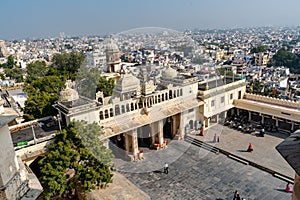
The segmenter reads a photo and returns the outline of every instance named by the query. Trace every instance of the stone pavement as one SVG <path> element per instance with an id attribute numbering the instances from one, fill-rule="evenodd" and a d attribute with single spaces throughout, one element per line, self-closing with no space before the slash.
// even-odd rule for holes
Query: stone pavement
<path id="1" fill-rule="evenodd" d="M 275 148 L 281 142 L 290 135 L 285 134 L 275 133 L 266 133 L 264 137 L 258 137 L 255 133 L 249 134 L 227 127 L 218 124 L 205 131 L 204 137 L 191 133 L 190 136 L 194 137 L 209 144 L 234 154 L 275 171 L 290 177 L 294 179 L 295 172 L 292 168 L 284 159 Z M 212 143 L 214 135 L 215 134 L 220 137 L 220 143 Z M 248 149 L 249 143 L 252 143 L 254 151 L 251 153 L 244 151 Z"/>
<path id="2" fill-rule="evenodd" d="M 132 200 L 143 199 L 147 200 L 151 198 L 145 193 L 118 172 L 113 172 L 113 181 L 105 190 L 101 189 L 99 190 L 95 190 L 87 194 L 87 195 L 86 199 L 95 200 Z"/>
<path id="3" fill-rule="evenodd" d="M 215 154 L 183 141 L 171 141 L 166 149 L 157 151 L 151 151 L 145 154 L 145 159 L 137 162 L 127 162 L 119 158 L 115 158 L 114 162 L 118 171 L 126 177 L 134 184 L 150 196 L 151 199 L 232 199 L 234 190 L 238 190 L 242 197 L 248 200 L 252 199 L 267 200 L 271 199 L 280 200 L 291 199 L 291 193 L 287 193 L 283 191 L 287 183 L 278 179 L 267 173 L 248 165 L 245 165 L 231 159 L 222 154 Z M 170 170 L 169 174 L 164 174 L 162 169 L 165 162 L 168 162 Z"/>

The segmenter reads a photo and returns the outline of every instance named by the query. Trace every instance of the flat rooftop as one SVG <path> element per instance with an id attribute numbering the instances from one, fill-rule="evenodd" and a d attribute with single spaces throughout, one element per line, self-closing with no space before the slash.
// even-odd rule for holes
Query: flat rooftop
<path id="1" fill-rule="evenodd" d="M 198 87 L 198 91 L 199 90 L 205 91 L 206 90 L 206 86 L 208 85 L 208 89 L 212 89 L 218 87 L 228 84 L 241 80 L 243 79 L 235 77 L 234 79 L 231 77 L 227 77 L 225 78 L 221 78 L 213 80 L 208 80 L 207 82 L 203 82 L 199 83 Z"/>

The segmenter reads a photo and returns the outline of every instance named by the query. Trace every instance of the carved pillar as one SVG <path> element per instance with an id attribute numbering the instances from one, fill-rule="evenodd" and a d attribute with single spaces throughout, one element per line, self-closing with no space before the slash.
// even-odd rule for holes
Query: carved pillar
<path id="1" fill-rule="evenodd" d="M 261 123 L 264 124 L 264 115 L 262 113 L 261 118 Z"/>
<path id="2" fill-rule="evenodd" d="M 295 123 L 293 120 L 291 123 L 291 131 L 294 131 L 294 127 Z"/>
<path id="3" fill-rule="evenodd" d="M 171 133 L 172 137 L 175 133 L 176 135 L 176 117 L 174 116 L 173 115 L 171 119 L 172 121 L 172 133 L 171 131 L 172 135 Z"/>
<path id="4" fill-rule="evenodd" d="M 179 133 L 181 136 L 182 137 L 186 136 L 185 135 L 185 128 L 184 123 L 185 125 L 184 120 L 184 113 L 182 113 L 184 112 L 180 113 L 180 122 L 179 129 Z"/>
<path id="5" fill-rule="evenodd" d="M 129 150 L 129 137 L 128 133 L 125 133 L 124 136 L 124 144 L 125 150 L 128 154 Z"/>
<path id="6" fill-rule="evenodd" d="M 251 121 L 251 111 L 248 111 L 248 121 Z"/>
<path id="7" fill-rule="evenodd" d="M 132 130 L 132 151 L 133 155 L 136 155 L 138 152 L 138 142 L 137 133 L 137 129 L 133 129 L 135 130 Z"/>
<path id="8" fill-rule="evenodd" d="M 151 145 L 154 145 L 156 140 L 156 135 L 157 133 L 155 127 L 156 129 L 155 124 L 156 123 L 152 123 L 150 124 L 151 130 Z"/>
<path id="9" fill-rule="evenodd" d="M 163 133 L 163 120 L 159 120 L 158 123 L 158 138 L 159 144 L 162 144 L 164 142 Z"/>

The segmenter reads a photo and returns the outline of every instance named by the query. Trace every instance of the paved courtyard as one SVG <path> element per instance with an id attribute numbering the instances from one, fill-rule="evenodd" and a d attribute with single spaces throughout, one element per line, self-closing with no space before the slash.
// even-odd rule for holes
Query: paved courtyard
<path id="1" fill-rule="evenodd" d="M 203 141 L 209 144 L 244 158 L 255 163 L 263 166 L 285 175 L 294 178 L 295 172 L 292 168 L 284 159 L 275 148 L 276 146 L 289 136 L 288 134 L 278 133 L 267 133 L 264 137 L 260 137 L 255 133 L 250 134 L 244 133 L 228 127 L 217 124 L 206 131 L 204 137 L 199 135 L 191 134 L 191 136 Z M 220 137 L 220 143 L 212 143 L 214 135 L 215 134 Z M 249 143 L 252 143 L 254 151 L 250 153 L 244 151 L 248 148 Z"/>
<path id="2" fill-rule="evenodd" d="M 277 200 L 291 199 L 291 193 L 284 192 L 286 182 L 280 180 L 267 173 L 248 165 L 245 165 L 229 158 L 222 154 L 215 154 L 183 141 L 172 141 L 165 150 L 151 151 L 145 154 L 145 159 L 137 162 L 127 162 L 119 158 L 114 159 L 117 170 L 126 177 L 134 184 L 153 199 L 232 199 L 234 190 L 238 190 L 242 197 L 248 200 L 253 199 L 272 199 Z M 169 174 L 164 174 L 162 169 L 165 162 L 169 163 L 170 170 Z"/>

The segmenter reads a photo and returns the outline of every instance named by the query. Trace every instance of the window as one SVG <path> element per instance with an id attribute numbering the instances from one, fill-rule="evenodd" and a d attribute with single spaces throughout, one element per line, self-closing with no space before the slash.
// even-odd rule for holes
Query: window
<path id="1" fill-rule="evenodd" d="M 100 117 L 100 120 L 103 120 L 104 119 L 103 112 L 104 111 L 100 111 L 100 115 L 99 113 Z"/>
<path id="2" fill-rule="evenodd" d="M 122 105 L 121 108 L 122 114 L 126 112 L 125 109 L 125 105 Z"/>
<path id="3" fill-rule="evenodd" d="M 225 99 L 225 97 L 223 95 L 221 98 L 221 103 L 224 103 Z"/>
<path id="4" fill-rule="evenodd" d="M 113 108 L 110 108 L 110 117 L 113 117 Z"/>
<path id="5" fill-rule="evenodd" d="M 233 93 L 231 93 L 230 96 L 230 100 L 234 99 L 233 98 Z"/>
<path id="6" fill-rule="evenodd" d="M 119 105 L 116 105 L 115 108 L 115 116 L 120 115 L 120 109 Z"/>
<path id="7" fill-rule="evenodd" d="M 215 100 L 212 100 L 211 103 L 211 107 L 214 107 L 215 105 Z"/>
<path id="8" fill-rule="evenodd" d="M 106 119 L 109 118 L 108 110 L 105 110 L 105 117 Z"/>

